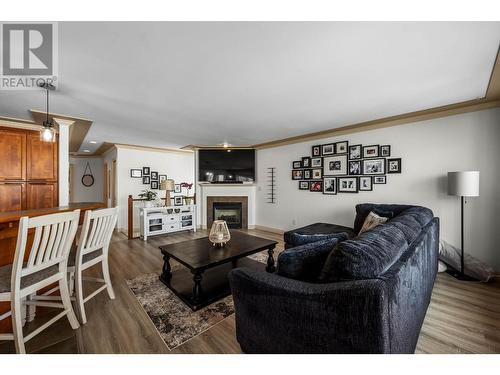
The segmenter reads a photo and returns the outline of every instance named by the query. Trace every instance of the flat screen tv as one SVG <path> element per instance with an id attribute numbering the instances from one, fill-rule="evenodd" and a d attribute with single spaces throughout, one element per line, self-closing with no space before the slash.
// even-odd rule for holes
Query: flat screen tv
<path id="1" fill-rule="evenodd" d="M 251 149 L 217 149 L 205 150 L 201 149 L 198 154 L 199 182 L 224 183 L 232 183 L 255 182 L 255 150 Z"/>

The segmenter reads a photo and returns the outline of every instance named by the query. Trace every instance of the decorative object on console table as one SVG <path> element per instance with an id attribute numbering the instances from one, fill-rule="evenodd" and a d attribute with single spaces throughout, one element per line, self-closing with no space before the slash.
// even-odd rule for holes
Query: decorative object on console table
<path id="1" fill-rule="evenodd" d="M 459 271 L 452 269 L 449 267 L 447 271 L 451 276 L 463 281 L 478 281 L 475 279 L 466 275 L 465 276 L 464 254 L 465 256 L 464 243 L 464 207 L 466 203 L 466 197 L 475 197 L 479 196 L 479 179 L 480 171 L 459 171 L 457 172 L 448 172 L 448 195 L 461 196 L 461 258 L 460 269 Z"/>
<path id="2" fill-rule="evenodd" d="M 212 225 L 209 236 L 209 239 L 215 247 L 221 247 L 225 246 L 228 241 L 229 241 L 231 237 L 226 221 L 222 220 L 215 220 Z"/>
<path id="3" fill-rule="evenodd" d="M 177 206 L 182 206 L 183 204 L 184 197 L 182 196 L 175 196 L 174 199 L 174 205 Z"/>
<path id="4" fill-rule="evenodd" d="M 185 204 L 189 205 L 193 199 L 193 197 L 189 196 L 191 188 L 192 188 L 193 184 L 194 183 L 182 182 L 180 185 L 182 191 L 182 188 L 186 188 L 186 196 L 183 197 L 185 202 Z"/>
<path id="5" fill-rule="evenodd" d="M 147 190 L 143 190 L 138 196 L 142 199 L 144 200 L 144 206 L 147 207 L 151 207 L 154 205 L 153 202 L 157 197 L 157 193 L 153 191 L 149 190 L 145 189 Z"/>
<path id="6" fill-rule="evenodd" d="M 162 181 L 160 185 L 160 190 L 162 190 L 166 191 L 165 196 L 165 206 L 170 206 L 171 202 L 170 192 L 175 190 L 176 187 L 175 182 L 173 179 L 167 179 L 163 181 Z"/>

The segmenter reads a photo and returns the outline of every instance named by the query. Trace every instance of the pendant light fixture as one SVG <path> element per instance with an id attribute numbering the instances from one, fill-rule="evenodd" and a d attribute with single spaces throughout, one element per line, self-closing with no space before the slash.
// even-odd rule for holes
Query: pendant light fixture
<path id="1" fill-rule="evenodd" d="M 40 131 L 40 140 L 44 142 L 55 142 L 56 138 L 56 134 L 52 120 L 49 117 L 49 91 L 55 90 L 55 86 L 46 82 L 38 86 L 46 90 L 46 119 L 43 123 L 43 127 Z"/>

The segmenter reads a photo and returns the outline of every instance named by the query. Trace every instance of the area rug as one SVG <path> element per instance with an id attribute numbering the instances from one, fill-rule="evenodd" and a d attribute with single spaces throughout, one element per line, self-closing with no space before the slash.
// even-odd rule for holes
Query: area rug
<path id="1" fill-rule="evenodd" d="M 229 316 L 234 313 L 234 307 L 231 295 L 195 312 L 188 307 L 172 292 L 159 280 L 159 273 L 150 273 L 138 277 L 131 280 L 127 280 L 127 284 L 155 326 L 161 337 L 171 351 L 192 338 L 197 336 Z M 263 263 L 267 263 L 267 252 L 262 252 L 249 257 Z"/>

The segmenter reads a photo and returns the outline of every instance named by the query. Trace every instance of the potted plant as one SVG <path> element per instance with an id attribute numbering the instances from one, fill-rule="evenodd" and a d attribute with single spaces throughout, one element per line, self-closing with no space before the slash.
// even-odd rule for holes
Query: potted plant
<path id="1" fill-rule="evenodd" d="M 189 196 L 189 193 L 193 185 L 193 183 L 182 182 L 181 185 L 180 183 L 181 188 L 185 188 L 187 189 L 187 193 L 185 197 L 184 196 L 185 203 L 186 205 L 190 205 L 193 198 Z"/>
<path id="2" fill-rule="evenodd" d="M 143 190 L 139 195 L 140 198 L 144 200 L 144 207 L 152 207 L 154 206 L 153 201 L 155 201 L 157 198 L 158 193 L 150 190 L 145 189 L 147 190 Z"/>

